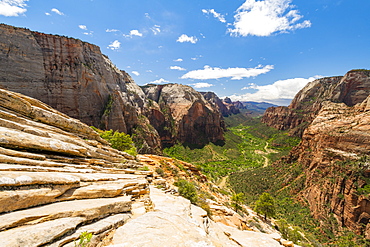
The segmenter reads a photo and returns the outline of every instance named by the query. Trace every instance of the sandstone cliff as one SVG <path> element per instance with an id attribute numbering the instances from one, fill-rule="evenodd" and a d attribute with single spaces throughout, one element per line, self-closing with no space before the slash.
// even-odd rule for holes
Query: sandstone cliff
<path id="1" fill-rule="evenodd" d="M 219 127 L 222 123 L 217 110 L 208 107 L 205 112 L 204 102 L 183 108 L 181 114 L 186 115 L 188 119 L 179 120 L 179 116 L 171 116 L 159 112 L 152 106 L 142 90 L 127 73 L 116 68 L 108 58 L 102 54 L 99 47 L 76 39 L 53 35 L 45 34 L 1 24 L 0 29 L 0 87 L 12 91 L 21 93 L 40 100 L 58 110 L 89 125 L 104 129 L 113 129 L 133 135 L 134 141 L 139 144 L 138 149 L 140 153 L 160 153 L 162 139 L 164 144 L 180 142 L 194 142 L 198 144 L 207 141 L 214 141 L 223 140 L 223 133 Z M 169 132 L 163 130 L 162 122 L 164 114 L 168 118 L 173 118 L 181 122 Z M 183 98 L 184 102 L 181 103 L 181 98 L 177 96 L 177 103 L 185 105 L 189 103 L 188 99 Z M 192 114 L 207 114 L 192 120 Z M 181 86 L 177 85 L 179 91 L 184 90 Z M 183 112 L 185 108 L 189 110 L 188 114 Z M 199 135 L 200 139 L 193 137 Z M 194 90 L 189 94 L 194 94 Z M 149 118 L 153 124 L 149 123 Z"/>
<path id="2" fill-rule="evenodd" d="M 98 134 L 85 124 L 55 110 L 38 100 L 16 93 L 0 89 L 0 247 L 11 247 L 58 246 L 73 247 L 84 231 L 92 234 L 91 246 L 178 246 L 258 246 L 263 247 L 281 246 L 279 242 L 292 246 L 291 242 L 283 241 L 278 233 L 270 226 L 262 222 L 254 212 L 250 211 L 249 220 L 245 219 L 221 203 L 229 201 L 226 196 L 216 192 L 217 186 L 213 185 L 196 167 L 189 163 L 153 155 L 142 155 L 135 157 L 111 148 Z M 176 177 L 191 179 L 198 182 L 204 192 L 211 193 L 214 201 L 209 203 L 214 216 L 213 221 L 209 218 L 206 211 L 192 204 L 187 199 L 171 194 L 177 194 L 173 185 L 175 169 L 177 169 Z M 250 221 L 261 224 L 262 229 L 271 234 L 261 233 L 250 225 Z M 153 172 L 160 166 L 166 171 L 161 177 Z M 154 188 L 150 183 L 164 187 L 167 191 Z"/>
<path id="3" fill-rule="evenodd" d="M 352 70 L 342 77 L 341 76 L 318 79 L 306 85 L 295 97 L 288 107 L 281 106 L 268 108 L 261 121 L 270 126 L 280 130 L 290 130 L 291 135 L 301 136 L 305 128 L 313 121 L 320 110 L 324 101 L 329 101 L 338 103 L 343 102 L 348 106 L 352 106 L 365 100 L 370 93 L 370 76 L 369 71 L 363 70 Z"/>
<path id="4" fill-rule="evenodd" d="M 230 100 L 221 100 L 215 93 L 211 92 L 202 92 L 202 94 L 206 100 L 207 100 L 213 104 L 220 112 L 222 115 L 222 116 L 226 117 L 231 115 L 234 114 L 238 114 L 240 113 L 240 109 L 243 109 L 243 105 L 239 102 L 230 102 L 232 101 L 228 98 L 226 98 Z"/>
<path id="5" fill-rule="evenodd" d="M 283 162 L 303 164 L 305 177 L 304 186 L 299 196 L 307 201 L 314 217 L 320 220 L 323 228 L 329 228 L 335 233 L 342 227 L 347 227 L 356 233 L 370 239 L 370 201 L 369 197 L 370 175 L 369 157 L 370 153 L 370 96 L 362 102 L 354 106 L 348 106 L 344 103 L 322 102 L 322 106 L 317 116 L 304 132 L 300 145 L 293 149 L 288 157 Z M 334 216 L 336 220 L 332 221 L 330 215 Z"/>
<path id="6" fill-rule="evenodd" d="M 176 84 L 168 84 L 166 85 L 147 85 L 142 87 L 146 97 L 150 100 L 151 104 L 149 119 L 151 123 L 158 131 L 161 137 L 162 143 L 166 146 L 175 144 L 177 142 L 193 145 L 201 146 L 209 142 L 218 142 L 223 141 L 224 125 L 222 117 L 217 108 L 203 97 L 202 94 L 196 91 L 192 87 Z"/>

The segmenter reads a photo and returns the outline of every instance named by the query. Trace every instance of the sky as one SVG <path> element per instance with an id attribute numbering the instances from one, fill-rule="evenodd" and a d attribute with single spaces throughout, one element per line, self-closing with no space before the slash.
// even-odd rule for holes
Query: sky
<path id="1" fill-rule="evenodd" d="M 198 91 L 213 91 L 221 98 L 229 96 L 232 100 L 266 102 L 280 105 L 288 105 L 295 94 L 309 82 L 322 77 L 343 75 L 351 69 L 370 69 L 370 0 L 197 0 L 55 0 L 51 1 L 39 0 L 0 0 L 0 23 L 27 28 L 35 31 L 72 37 L 100 46 L 102 53 L 108 56 L 118 68 L 129 73 L 138 85 L 176 83 L 192 86 Z"/>

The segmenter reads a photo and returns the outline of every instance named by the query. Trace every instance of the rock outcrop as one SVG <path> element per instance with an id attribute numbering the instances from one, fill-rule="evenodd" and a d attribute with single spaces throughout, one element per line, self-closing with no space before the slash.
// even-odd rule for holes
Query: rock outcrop
<path id="1" fill-rule="evenodd" d="M 98 242 L 108 233 L 126 222 L 130 217 L 132 199 L 148 194 L 151 172 L 136 170 L 143 166 L 132 156 L 114 149 L 88 126 L 53 109 L 39 101 L 20 94 L 0 89 L 0 235 L 0 246 L 60 246 L 69 243 L 73 246 L 73 241 L 79 238 L 80 233 L 87 230 L 93 234 L 93 241 Z"/>
<path id="2" fill-rule="evenodd" d="M 177 103 L 184 105 L 191 104 L 191 107 L 182 107 L 180 115 L 185 116 L 182 121 L 179 116 L 173 116 L 169 113 L 161 111 L 166 109 L 153 108 L 143 91 L 125 71 L 120 71 L 106 56 L 102 54 L 99 47 L 76 39 L 61 36 L 45 34 L 1 24 L 0 29 L 0 88 L 20 93 L 37 99 L 64 113 L 85 123 L 103 129 L 112 129 L 134 135 L 134 142 L 139 143 L 138 150 L 142 153 L 160 153 L 162 143 L 168 145 L 171 138 L 170 143 L 198 141 L 195 144 L 211 141 L 223 140 L 222 122 L 218 110 L 208 106 L 204 100 L 198 95 L 199 100 L 194 98 L 188 99 L 177 96 Z M 177 85 L 165 87 L 193 95 L 196 91 Z M 176 126 L 163 126 L 163 120 L 169 120 L 168 118 L 176 119 Z M 193 119 L 189 116 L 203 113 L 207 115 Z M 162 129 L 171 127 L 170 132 Z M 198 134 L 200 139 L 193 137 Z M 163 107 L 163 103 L 158 105 Z"/>
<path id="3" fill-rule="evenodd" d="M 230 100 L 221 100 L 215 93 L 211 92 L 202 92 L 201 94 L 203 95 L 205 99 L 212 103 L 220 112 L 222 115 L 222 116 L 226 117 L 235 114 L 239 114 L 241 108 L 242 110 L 243 106 L 240 102 L 230 102 L 232 101 L 228 98 Z"/>
<path id="4" fill-rule="evenodd" d="M 323 228 L 329 228 L 335 232 L 339 230 L 329 218 L 332 213 L 340 227 L 347 227 L 356 233 L 370 239 L 370 202 L 369 195 L 370 161 L 369 157 L 370 153 L 370 95 L 366 100 L 354 106 L 349 106 L 344 103 L 321 102 L 322 107 L 315 119 L 304 132 L 300 145 L 293 149 L 288 157 L 283 162 L 303 164 L 305 176 L 304 186 L 299 196 L 307 201 L 314 217 L 320 220 Z M 354 99 L 349 97 L 347 103 L 357 100 L 359 96 Z"/>
<path id="5" fill-rule="evenodd" d="M 370 93 L 370 75 L 369 71 L 363 70 L 353 70 L 348 72 L 345 76 L 330 77 L 319 79 L 307 84 L 295 97 L 288 107 L 281 106 L 277 107 L 271 107 L 267 109 L 262 119 L 263 122 L 270 126 L 280 130 L 289 130 L 291 135 L 302 136 L 304 130 L 315 118 L 322 107 L 323 102 L 328 101 L 339 103 L 344 103 L 348 106 L 352 106 L 365 100 Z"/>
<path id="6" fill-rule="evenodd" d="M 146 97 L 150 100 L 149 117 L 150 122 L 154 128 L 158 131 L 164 146 L 169 146 L 174 144 L 178 141 L 182 143 L 200 146 L 210 142 L 215 142 L 223 141 L 224 125 L 222 116 L 214 105 L 205 100 L 201 93 L 197 92 L 192 87 L 176 84 L 168 84 L 164 85 L 147 85 L 142 87 Z"/>

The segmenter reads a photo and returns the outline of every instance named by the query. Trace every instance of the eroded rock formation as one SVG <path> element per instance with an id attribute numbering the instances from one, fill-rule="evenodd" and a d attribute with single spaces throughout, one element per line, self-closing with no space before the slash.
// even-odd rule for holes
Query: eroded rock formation
<path id="1" fill-rule="evenodd" d="M 203 97 L 202 94 L 196 91 L 192 87 L 176 84 L 168 84 L 164 85 L 147 85 L 142 87 L 146 96 L 150 101 L 151 108 L 150 109 L 149 119 L 152 125 L 156 128 L 160 135 L 163 145 L 173 145 L 178 141 L 182 143 L 197 145 L 203 145 L 209 142 L 215 142 L 223 141 L 224 125 L 222 117 L 217 108 Z"/>
<path id="2" fill-rule="evenodd" d="M 333 228 L 334 232 L 337 230 L 329 219 L 332 213 L 339 225 L 347 227 L 357 234 L 364 235 L 370 240 L 370 203 L 368 190 L 370 174 L 370 109 L 369 105 L 370 96 L 361 103 L 351 107 L 343 103 L 323 102 L 322 107 L 317 116 L 304 132 L 300 145 L 292 150 L 286 162 L 303 164 L 306 177 L 304 187 L 300 194 L 309 204 L 312 214 L 327 228 Z"/>
<path id="3" fill-rule="evenodd" d="M 348 72 L 345 76 L 330 77 L 319 79 L 307 84 L 295 97 L 288 107 L 281 106 L 277 107 L 271 107 L 267 109 L 262 119 L 263 122 L 270 126 L 280 130 L 290 130 L 290 135 L 302 136 L 303 131 L 315 118 L 322 107 L 322 102 L 329 101 L 337 103 L 344 103 L 348 106 L 352 106 L 365 100 L 370 93 L 370 76 L 369 71 L 363 70 L 353 70 Z"/>
<path id="4" fill-rule="evenodd" d="M 170 145 L 177 142 L 187 142 L 197 144 L 203 144 L 209 141 L 215 142 L 223 140 L 222 122 L 218 110 L 211 106 L 195 91 L 190 88 L 179 85 L 166 86 L 164 91 L 171 87 L 170 93 L 184 92 L 183 94 L 176 96 L 176 102 L 171 102 L 168 95 L 160 97 L 167 100 L 165 105 L 159 104 L 159 108 L 153 107 L 141 88 L 137 85 L 127 73 L 116 68 L 106 56 L 102 54 L 99 47 L 76 39 L 53 35 L 45 34 L 1 24 L 0 29 L 0 87 L 11 91 L 18 92 L 36 98 L 71 117 L 78 119 L 87 124 L 103 129 L 113 129 L 133 135 L 136 143 L 140 143 L 139 152 L 144 153 L 160 153 L 161 144 Z M 173 103 L 182 109 L 178 111 L 174 109 Z M 170 123 L 163 123 L 170 120 L 175 120 L 176 124 Z M 185 96 L 195 94 L 190 99 Z M 172 110 L 164 112 L 167 108 Z"/>

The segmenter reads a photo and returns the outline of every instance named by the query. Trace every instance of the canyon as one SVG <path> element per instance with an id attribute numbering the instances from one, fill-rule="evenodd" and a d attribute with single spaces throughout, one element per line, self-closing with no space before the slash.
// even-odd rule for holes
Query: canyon
<path id="1" fill-rule="evenodd" d="M 283 239 L 275 229 L 249 208 L 247 216 L 242 216 L 225 205 L 229 204 L 229 197 L 217 192 L 217 186 L 210 181 L 192 164 L 169 158 L 153 155 L 140 155 L 136 157 L 114 149 L 89 126 L 54 109 L 40 101 L 21 94 L 0 89 L 0 223 L 0 246 L 8 247 L 43 246 L 75 246 L 87 231 L 91 236 L 90 246 L 164 246 L 246 246 L 270 247 L 275 246 L 294 246 L 292 242 Z M 212 195 L 212 200 L 207 198 L 208 212 L 180 196 L 174 183 L 179 177 L 187 179 L 201 186 L 201 190 Z M 158 169 L 162 169 L 162 174 L 158 174 Z"/>
<path id="2" fill-rule="evenodd" d="M 319 220 L 323 228 L 331 229 L 334 233 L 340 232 L 341 227 L 346 227 L 358 234 L 370 239 L 369 208 L 370 203 L 368 187 L 370 172 L 369 168 L 370 120 L 369 104 L 370 86 L 370 72 L 363 70 L 351 70 L 343 77 L 335 77 L 319 79 L 306 85 L 296 96 L 289 107 L 276 107 L 268 109 L 263 117 L 264 122 L 275 128 L 289 130 L 291 135 L 302 135 L 302 142 L 291 151 L 289 155 L 281 161 L 292 165 L 297 163 L 303 165 L 304 178 L 302 188 L 297 194 L 296 198 L 307 202 L 314 217 Z M 333 216 L 334 220 L 329 219 Z"/>
<path id="3" fill-rule="evenodd" d="M 200 146 L 210 142 L 222 142 L 224 129 L 221 113 L 213 104 L 206 100 L 201 94 L 190 87 L 178 85 L 150 85 L 140 88 L 126 72 L 118 69 L 106 56 L 102 54 L 99 47 L 76 39 L 61 36 L 45 34 L 1 24 L 0 29 L 0 88 L 20 93 L 38 99 L 69 116 L 78 119 L 87 124 L 102 129 L 111 129 L 127 133 L 133 136 L 136 142 L 140 153 L 160 153 L 162 146 L 172 145 L 177 142 L 184 143 L 191 143 Z"/>

